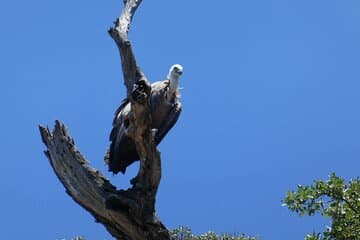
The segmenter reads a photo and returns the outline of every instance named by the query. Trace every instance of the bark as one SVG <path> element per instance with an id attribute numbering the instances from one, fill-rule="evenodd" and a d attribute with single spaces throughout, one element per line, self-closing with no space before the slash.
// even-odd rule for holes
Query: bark
<path id="1" fill-rule="evenodd" d="M 133 16 L 142 0 L 127 0 L 120 16 L 116 21 L 114 27 L 109 29 L 109 33 L 119 48 L 125 85 L 127 89 L 127 94 L 132 104 L 132 117 L 127 135 L 135 141 L 140 158 L 140 167 L 138 175 L 132 181 L 133 187 L 127 190 L 118 190 L 97 170 L 91 167 L 76 147 L 65 126 L 57 120 L 52 134 L 47 127 L 39 126 L 43 142 L 47 148 L 45 152 L 53 169 L 69 195 L 80 205 L 95 217 L 96 221 L 104 225 L 111 235 L 118 239 L 135 240 L 165 240 L 170 239 L 169 233 L 165 226 L 158 220 L 155 214 L 155 205 L 156 195 L 161 176 L 161 159 L 152 135 L 150 107 L 150 96 L 151 87 L 145 76 L 137 65 L 127 33 Z"/>

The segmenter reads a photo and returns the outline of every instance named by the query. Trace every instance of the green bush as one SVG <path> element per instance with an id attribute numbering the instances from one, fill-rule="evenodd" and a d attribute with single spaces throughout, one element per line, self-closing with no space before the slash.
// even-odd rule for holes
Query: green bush
<path id="1" fill-rule="evenodd" d="M 305 239 L 308 240 L 360 240 L 360 180 L 359 178 L 352 180 L 346 185 L 345 180 L 332 173 L 327 181 L 314 181 L 314 184 L 310 186 L 306 186 L 298 185 L 297 191 L 292 191 L 288 192 L 284 200 L 284 205 L 301 216 L 307 215 L 311 216 L 318 213 L 325 217 L 330 218 L 332 223 L 324 232 L 308 234 Z"/>
<path id="2" fill-rule="evenodd" d="M 192 233 L 191 229 L 187 227 L 178 227 L 171 231 L 171 240 L 256 240 L 256 238 L 252 237 L 248 237 L 243 234 L 237 236 L 226 234 L 219 235 L 211 231 L 208 232 L 200 235 L 196 235 Z"/>

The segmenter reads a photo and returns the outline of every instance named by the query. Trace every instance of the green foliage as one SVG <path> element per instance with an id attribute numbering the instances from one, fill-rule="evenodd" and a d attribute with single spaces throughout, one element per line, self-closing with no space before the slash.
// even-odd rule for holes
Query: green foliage
<path id="1" fill-rule="evenodd" d="M 308 234 L 305 239 L 308 240 L 360 240 L 360 179 L 351 180 L 347 185 L 344 179 L 337 177 L 333 172 L 327 181 L 315 181 L 312 186 L 306 186 L 298 185 L 297 191 L 288 192 L 284 200 L 284 205 L 301 216 L 306 215 L 312 216 L 316 213 L 320 213 L 323 217 L 329 217 L 333 224 L 322 233 L 316 233 Z"/>
<path id="2" fill-rule="evenodd" d="M 192 233 L 190 228 L 186 227 L 180 227 L 176 228 L 170 232 L 171 238 L 171 240 L 256 240 L 256 238 L 252 237 L 247 237 L 243 234 L 239 235 L 231 235 L 227 234 L 219 235 L 211 231 L 208 232 L 197 236 Z M 85 238 L 81 237 L 75 237 L 71 240 L 85 240 Z"/>
<path id="3" fill-rule="evenodd" d="M 171 240 L 256 240 L 256 238 L 252 237 L 248 237 L 242 234 L 237 236 L 227 234 L 219 235 L 215 233 L 210 231 L 204 234 L 199 235 L 195 235 L 192 233 L 190 228 L 186 227 L 179 227 L 171 231 Z"/>

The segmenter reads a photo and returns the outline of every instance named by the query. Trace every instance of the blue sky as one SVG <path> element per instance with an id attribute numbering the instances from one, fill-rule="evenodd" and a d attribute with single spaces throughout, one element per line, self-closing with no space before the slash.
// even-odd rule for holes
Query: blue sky
<path id="1" fill-rule="evenodd" d="M 162 154 L 163 175 L 157 199 L 158 214 L 169 229 L 181 225 L 189 226 L 197 233 L 213 230 L 219 232 L 242 232 L 266 239 L 303 239 L 306 233 L 321 229 L 328 223 L 320 218 L 300 218 L 281 206 L 281 200 L 288 190 L 295 189 L 298 183 L 309 184 L 315 179 L 325 179 L 332 171 L 347 179 L 359 176 L 360 140 L 360 2 L 355 0 L 343 1 L 324 0 L 286 1 L 274 0 L 268 1 L 230 0 L 218 1 L 164 0 L 152 1 L 144 0 L 135 17 L 130 34 L 139 64 L 151 81 L 163 79 L 173 63 L 184 65 L 184 74 L 181 80 L 183 111 L 178 123 L 159 146 Z M 60 119 L 67 125 L 77 145 L 93 166 L 101 170 L 119 187 L 127 187 L 129 179 L 135 175 L 138 165 L 134 165 L 126 175 L 113 176 L 107 172 L 102 159 L 107 146 L 114 111 L 125 94 L 117 48 L 106 32 L 122 8 L 122 1 L 47 1 L 43 0 L 25 1 L 14 0 L 0 2 L 0 75 L 1 139 L 2 173 L 0 177 L 1 201 L 1 237 L 5 239 L 69 239 L 76 235 L 83 235 L 89 240 L 112 239 L 102 226 L 67 196 L 43 154 L 44 147 L 38 133 L 37 124 L 45 124 L 52 127 L 55 119 Z"/>

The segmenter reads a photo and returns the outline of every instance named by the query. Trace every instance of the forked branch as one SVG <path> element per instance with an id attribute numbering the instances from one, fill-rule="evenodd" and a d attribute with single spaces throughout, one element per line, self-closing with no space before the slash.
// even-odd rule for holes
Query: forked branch
<path id="1" fill-rule="evenodd" d="M 133 183 L 134 187 L 127 190 L 118 190 L 97 170 L 90 167 L 88 163 L 78 150 L 64 125 L 57 121 L 53 133 L 46 127 L 40 126 L 40 131 L 43 141 L 47 148 L 46 154 L 54 171 L 66 189 L 67 193 L 80 205 L 92 214 L 98 222 L 102 223 L 111 234 L 117 239 L 136 240 L 170 240 L 169 233 L 165 226 L 155 217 L 155 199 L 161 176 L 161 168 L 160 155 L 156 148 L 151 129 L 150 95 L 151 87 L 145 76 L 138 67 L 127 35 L 132 18 L 142 0 L 127 0 L 123 10 L 114 27 L 110 29 L 109 33 L 116 43 L 120 53 L 125 85 L 127 89 L 127 95 L 131 103 L 132 116 L 128 130 L 128 135 L 135 143 L 140 159 L 140 170 Z"/>

